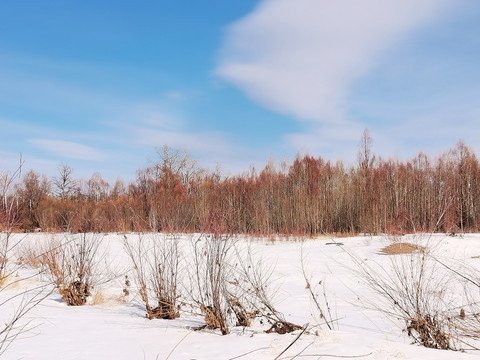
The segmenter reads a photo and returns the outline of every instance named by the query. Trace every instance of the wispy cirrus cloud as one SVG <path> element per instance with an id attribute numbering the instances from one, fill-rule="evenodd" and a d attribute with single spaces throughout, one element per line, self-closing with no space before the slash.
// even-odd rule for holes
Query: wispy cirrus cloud
<path id="1" fill-rule="evenodd" d="M 150 123 L 144 122 L 144 124 L 137 125 L 129 127 L 129 133 L 131 134 L 133 143 L 137 145 L 146 146 L 153 148 L 158 148 L 164 145 L 178 149 L 185 149 L 190 153 L 192 157 L 199 160 L 199 165 L 203 167 L 213 169 L 217 165 L 225 166 L 228 173 L 238 173 L 243 171 L 253 164 L 257 165 L 261 163 L 258 158 L 258 154 L 254 149 L 246 148 L 236 143 L 230 134 L 217 131 L 189 131 L 179 127 L 177 129 L 154 126 Z"/>
<path id="2" fill-rule="evenodd" d="M 132 136 L 132 128 L 139 127 L 161 128 L 167 131 L 181 133 L 189 120 L 183 109 L 193 94 L 178 88 L 159 88 L 155 91 L 146 95 L 137 93 L 134 86 L 125 86 L 129 79 L 123 79 L 121 74 L 137 75 L 141 78 L 155 75 L 139 68 L 113 68 L 92 64 L 72 63 L 55 60 L 0 54 L 0 125 L 5 139 L 0 150 L 7 149 L 24 153 L 26 158 L 42 157 L 46 160 L 59 161 L 68 161 L 69 165 L 82 169 L 81 176 L 88 176 L 88 167 L 84 160 L 92 160 L 91 171 L 98 171 L 122 174 L 132 177 L 136 169 L 144 164 L 148 156 L 154 152 L 152 141 L 134 142 Z M 17 119 L 9 113 L 9 107 L 26 109 Z M 109 81 L 112 77 L 116 81 Z"/>
<path id="3" fill-rule="evenodd" d="M 395 1 L 373 0 L 356 1 L 342 0 L 263 0 L 253 12 L 228 27 L 216 71 L 219 76 L 238 87 L 256 102 L 274 111 L 301 119 L 326 123 L 345 121 L 346 102 L 352 83 L 373 68 L 383 52 L 413 30 L 432 19 L 451 4 L 452 0 L 409 0 Z"/>
<path id="4" fill-rule="evenodd" d="M 72 159 L 95 161 L 102 161 L 106 159 L 106 155 L 99 151 L 91 147 L 81 144 L 69 141 L 60 140 L 42 139 L 30 139 L 31 143 L 55 156 L 63 158 Z"/>

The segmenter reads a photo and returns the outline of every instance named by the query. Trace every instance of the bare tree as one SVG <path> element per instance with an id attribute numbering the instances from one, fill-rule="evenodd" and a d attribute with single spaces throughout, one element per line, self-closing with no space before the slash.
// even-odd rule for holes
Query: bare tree
<path id="1" fill-rule="evenodd" d="M 169 147 L 165 144 L 161 149 L 157 147 L 156 152 L 160 161 L 154 162 L 152 169 L 157 180 L 168 173 L 170 173 L 178 177 L 184 186 L 188 186 L 190 180 L 198 174 L 197 161 L 191 158 L 187 151 L 185 150 L 174 149 Z"/>
<path id="2" fill-rule="evenodd" d="M 96 202 L 96 203 L 107 198 L 110 186 L 108 182 L 104 180 L 99 172 L 95 172 L 87 182 L 87 195 L 89 199 Z"/>
<path id="3" fill-rule="evenodd" d="M 374 157 L 371 152 L 372 138 L 370 134 L 368 129 L 366 127 L 362 133 L 357 157 L 360 168 L 365 169 L 369 168 L 372 164 L 374 160 Z"/>
<path id="4" fill-rule="evenodd" d="M 8 266 L 11 251 L 18 245 L 20 241 L 14 242 L 12 240 L 12 233 L 18 221 L 19 215 L 19 203 L 18 199 L 12 191 L 11 191 L 15 182 L 21 175 L 21 173 L 23 162 L 21 156 L 18 168 L 11 173 L 7 172 L 0 172 L 0 194 L 2 199 L 2 203 L 0 209 L 0 224 L 2 232 L 0 232 L 0 283 L 9 275 Z"/>
<path id="5" fill-rule="evenodd" d="M 16 192 L 19 200 L 22 206 L 22 214 L 24 223 L 22 224 L 25 229 L 25 227 L 32 228 L 36 228 L 40 226 L 39 216 L 37 212 L 41 201 L 47 198 L 51 190 L 51 183 L 47 177 L 45 176 L 40 177 L 40 175 L 31 169 L 24 176 L 21 183 L 16 188 Z"/>
<path id="6" fill-rule="evenodd" d="M 63 201 L 70 197 L 74 195 L 75 191 L 78 189 L 78 185 L 77 180 L 73 179 L 72 172 L 73 174 L 73 169 L 67 165 L 61 164 L 58 169 L 59 173 L 59 176 L 54 178 L 53 183 L 55 185 L 57 194 Z"/>

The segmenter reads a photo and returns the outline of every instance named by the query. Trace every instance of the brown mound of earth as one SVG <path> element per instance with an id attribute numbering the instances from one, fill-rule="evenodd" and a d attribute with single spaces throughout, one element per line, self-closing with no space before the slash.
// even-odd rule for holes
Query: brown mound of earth
<path id="1" fill-rule="evenodd" d="M 424 247 L 408 243 L 394 243 L 392 244 L 387 246 L 381 249 L 379 253 L 383 255 L 387 255 L 408 254 L 413 253 L 418 251 L 419 252 L 423 252 L 424 248 Z"/>

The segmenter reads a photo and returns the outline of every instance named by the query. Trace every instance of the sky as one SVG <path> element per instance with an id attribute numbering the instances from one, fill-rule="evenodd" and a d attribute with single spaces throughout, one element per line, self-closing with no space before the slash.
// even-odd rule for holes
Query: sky
<path id="1" fill-rule="evenodd" d="M 87 179 L 96 171 L 112 183 L 117 177 L 129 181 L 135 179 L 136 170 L 158 160 L 157 150 L 165 144 L 172 148 L 186 150 L 200 166 L 213 169 L 219 166 L 225 176 L 247 172 L 253 166 L 260 170 L 270 158 L 279 163 L 305 153 L 335 161 L 354 162 L 364 128 L 371 132 L 373 152 L 383 158 L 408 159 L 422 151 L 432 156 L 441 154 L 462 140 L 478 154 L 480 149 L 480 2 L 476 0 L 196 0 L 93 1 L 53 0 L 5 0 L 0 3 L 0 171 L 12 171 L 22 156 L 25 169 L 32 169 L 48 176 L 56 176 L 61 165 L 71 166 L 74 176 Z"/>

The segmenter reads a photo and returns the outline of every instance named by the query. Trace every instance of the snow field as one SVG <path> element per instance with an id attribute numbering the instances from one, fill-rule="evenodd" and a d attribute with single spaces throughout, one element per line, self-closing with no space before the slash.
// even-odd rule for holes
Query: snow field
<path id="1" fill-rule="evenodd" d="M 188 312 L 190 308 L 186 306 L 177 320 L 145 319 L 145 310 L 134 287 L 131 265 L 123 247 L 124 234 L 98 234 L 99 250 L 100 280 L 86 306 L 67 306 L 57 291 L 53 292 L 21 320 L 30 322 L 29 327 L 33 329 L 20 335 L 2 356 L 7 359 L 192 359 L 275 359 L 298 335 L 300 331 L 284 335 L 264 333 L 268 326 L 256 320 L 251 328 L 233 327 L 229 335 L 221 336 L 219 332 L 210 330 L 192 331 L 204 323 L 202 316 Z M 241 252 L 249 248 L 266 268 L 274 267 L 271 283 L 275 308 L 285 315 L 286 320 L 300 325 L 309 324 L 309 329 L 279 358 L 289 359 L 302 352 L 303 358 L 316 359 L 321 355 L 356 356 L 367 359 L 469 359 L 480 358 L 480 353 L 475 351 L 459 352 L 434 350 L 411 344 L 412 340 L 402 330 L 403 322 L 368 307 L 383 301 L 367 286 L 359 275 L 354 259 L 360 259 L 380 273 L 388 273 L 391 263 L 407 255 L 380 255 L 379 251 L 393 240 L 383 236 L 360 236 L 337 239 L 322 237 L 300 241 L 271 241 L 261 238 L 237 237 L 235 241 Z M 453 237 L 443 235 L 423 236 L 410 235 L 395 239 L 435 248 L 436 254 L 443 259 L 455 259 L 456 263 L 480 268 L 480 234 Z M 311 287 L 323 302 L 323 285 L 335 322 L 335 330 L 329 331 L 323 322 L 308 293 L 302 270 L 302 257 L 305 271 Z M 182 235 L 180 241 L 183 257 L 180 268 L 182 281 L 188 282 L 191 265 L 191 245 L 198 235 Z M 7 288 L 0 293 L 1 300 L 48 281 L 43 274 Z M 21 245 L 40 248 L 53 236 L 61 238 L 62 234 L 29 234 Z M 21 300 L 21 296 L 0 306 L 2 321 L 7 320 Z M 21 279 L 34 274 L 35 270 L 21 267 L 15 276 Z M 123 292 L 127 273 L 131 282 L 128 297 Z M 125 234 L 129 241 L 136 241 L 138 234 Z M 180 291 L 187 302 L 186 285 Z M 20 256 L 20 247 L 15 256 Z M 344 244 L 339 246 L 331 242 Z"/>

